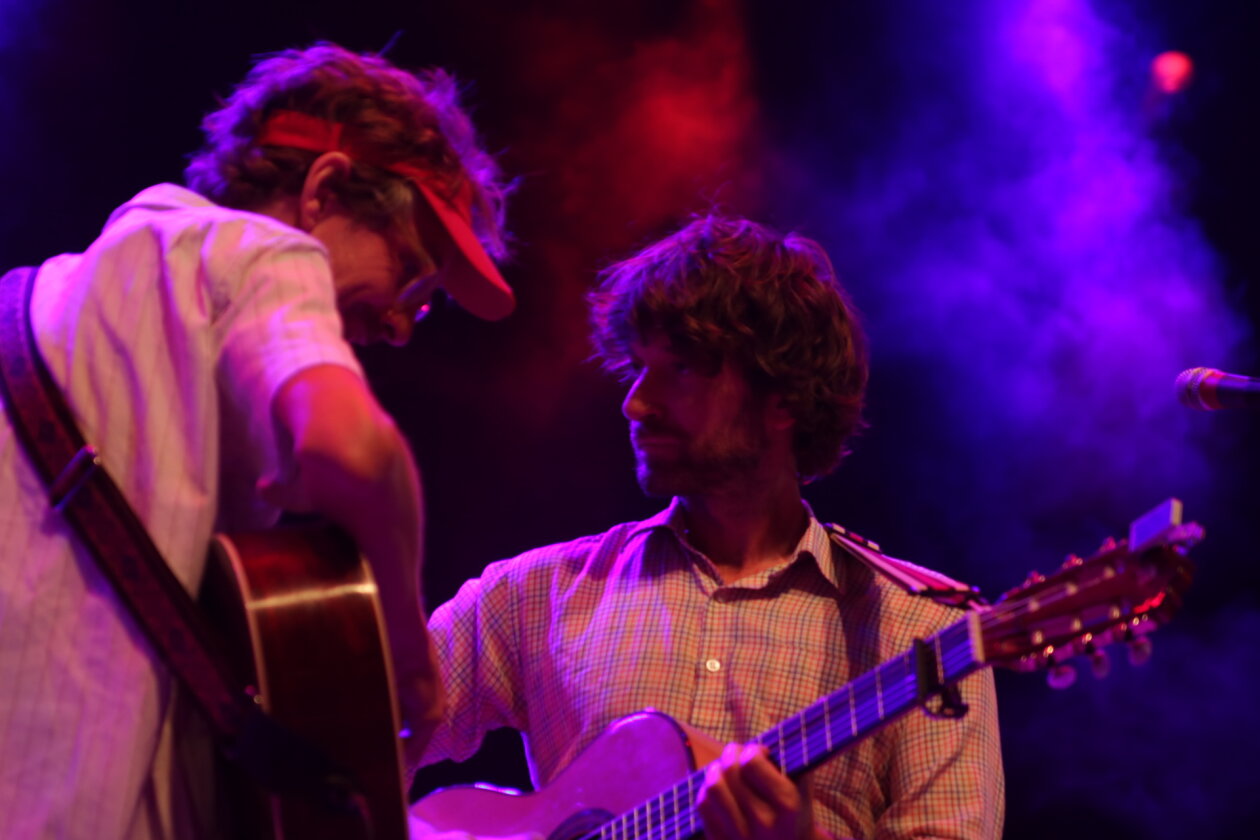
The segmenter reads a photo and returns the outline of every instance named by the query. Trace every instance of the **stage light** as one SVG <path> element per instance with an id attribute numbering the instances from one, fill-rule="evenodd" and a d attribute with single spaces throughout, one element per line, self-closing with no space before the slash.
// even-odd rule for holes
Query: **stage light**
<path id="1" fill-rule="evenodd" d="M 1154 58 L 1151 65 L 1152 80 L 1157 90 L 1165 94 L 1175 94 L 1184 91 L 1188 86 L 1193 76 L 1194 66 L 1192 61 L 1188 55 L 1179 51 L 1172 50 L 1163 52 Z"/>

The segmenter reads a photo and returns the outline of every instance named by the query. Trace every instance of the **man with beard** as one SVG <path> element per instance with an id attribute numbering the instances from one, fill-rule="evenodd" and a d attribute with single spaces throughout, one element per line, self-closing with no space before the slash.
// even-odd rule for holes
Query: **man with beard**
<path id="1" fill-rule="evenodd" d="M 493 727 L 508 726 L 523 731 L 534 785 L 547 786 L 616 719 L 651 706 L 695 732 L 729 744 L 706 770 L 697 807 L 710 840 L 841 837 L 997 838 L 1001 832 L 1003 783 L 992 675 L 984 670 L 959 683 L 970 712 L 957 721 L 910 713 L 792 783 L 761 748 L 745 744 L 782 720 L 957 620 L 961 612 L 911 593 L 837 544 L 801 498 L 801 484 L 834 470 L 846 453 L 845 442 L 858 430 L 867 375 L 864 341 L 855 313 L 820 245 L 797 235 L 780 236 L 752 222 L 707 217 L 607 270 L 591 299 L 594 343 L 606 366 L 630 383 L 623 405 L 644 492 L 673 499 L 664 511 L 650 519 L 491 565 L 435 613 L 430 623 L 448 693 L 449 709 L 423 760 L 466 759 Z M 583 785 L 597 786 L 583 764 Z M 678 780 L 660 777 L 658 789 Z"/>

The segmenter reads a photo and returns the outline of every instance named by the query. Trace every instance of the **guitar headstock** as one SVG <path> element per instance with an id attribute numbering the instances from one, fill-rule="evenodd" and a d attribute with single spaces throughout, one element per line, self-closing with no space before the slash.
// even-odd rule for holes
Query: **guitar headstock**
<path id="1" fill-rule="evenodd" d="M 1193 565 L 1186 552 L 1204 537 L 1203 529 L 1196 523 L 1181 523 L 1181 502 L 1171 498 L 1132 524 L 1128 539 L 1117 542 L 1110 538 L 1088 559 L 1070 556 L 1058 571 L 1046 577 L 1033 572 L 1025 583 L 1005 593 L 980 619 L 986 661 L 1023 671 L 1051 668 L 1050 684 L 1059 688 L 1070 684 L 1076 674 L 1065 661 L 1082 653 L 1091 656 L 1096 676 L 1105 672 L 1107 662 L 1103 647 L 1120 641 L 1130 644 L 1130 657 L 1136 664 L 1150 656 L 1148 634 L 1175 614 L 1192 579 Z"/>

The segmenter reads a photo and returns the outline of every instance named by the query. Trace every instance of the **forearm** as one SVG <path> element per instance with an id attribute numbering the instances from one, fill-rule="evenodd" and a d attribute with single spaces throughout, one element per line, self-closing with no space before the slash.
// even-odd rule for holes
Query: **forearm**
<path id="1" fill-rule="evenodd" d="M 414 735 L 408 742 L 408 752 L 417 754 L 441 715 L 441 689 L 425 623 L 421 595 L 422 497 L 418 472 L 405 440 L 359 377 L 341 368 L 323 366 L 300 372 L 279 391 L 273 408 L 288 441 L 290 454 L 288 471 L 271 486 L 273 501 L 287 508 L 317 513 L 345 528 L 369 561 L 376 579 L 404 722 Z"/>
<path id="2" fill-rule="evenodd" d="M 368 559 L 375 577 L 390 646 L 404 725 L 411 731 L 407 752 L 417 755 L 441 716 L 441 692 L 434 658 L 425 623 L 421 586 L 422 496 L 418 472 L 404 440 L 389 421 L 367 434 L 380 436 L 375 442 L 362 442 L 361 457 L 348 463 L 315 455 L 299 458 L 299 469 L 307 473 L 304 482 L 318 489 L 312 493 L 312 509 L 344 527 Z"/>

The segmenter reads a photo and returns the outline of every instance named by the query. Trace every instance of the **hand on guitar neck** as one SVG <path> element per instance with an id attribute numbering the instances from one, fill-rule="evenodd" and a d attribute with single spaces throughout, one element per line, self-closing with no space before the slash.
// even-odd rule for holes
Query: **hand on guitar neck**
<path id="1" fill-rule="evenodd" d="M 697 798 L 697 807 L 703 821 L 707 840 L 832 840 L 828 835 L 816 828 L 813 817 L 813 805 L 807 782 L 795 783 L 774 765 L 764 747 L 756 744 L 729 744 L 723 749 L 719 758 L 706 767 L 704 783 Z"/>

